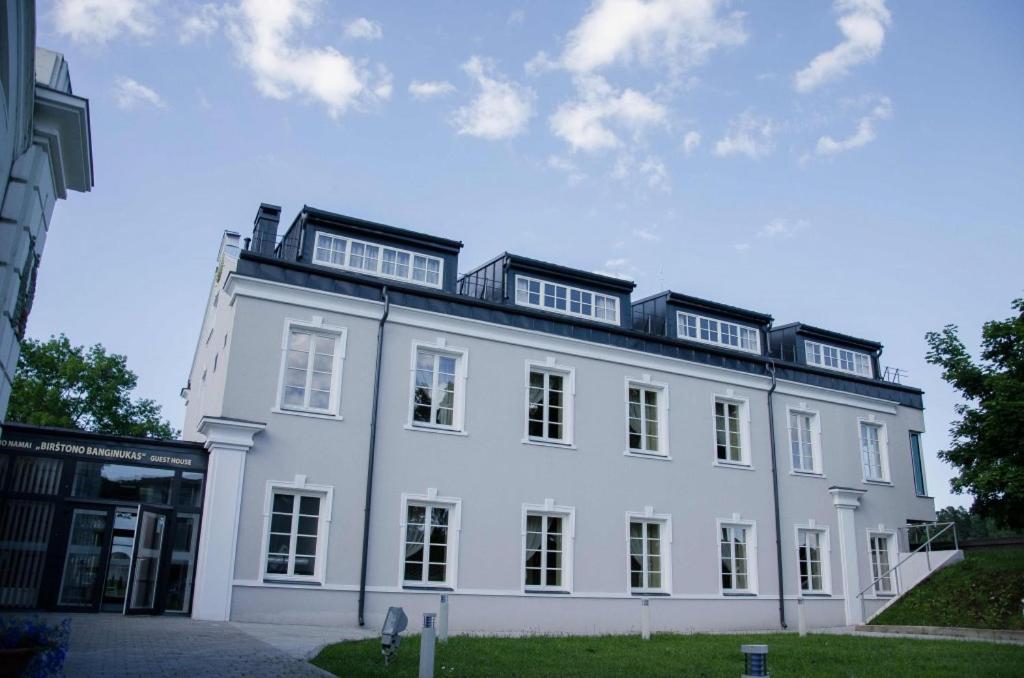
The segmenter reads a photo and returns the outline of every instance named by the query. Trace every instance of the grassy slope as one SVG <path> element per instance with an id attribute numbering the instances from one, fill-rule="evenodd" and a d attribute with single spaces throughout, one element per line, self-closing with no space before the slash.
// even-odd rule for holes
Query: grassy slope
<path id="1" fill-rule="evenodd" d="M 435 674 L 438 678 L 474 676 L 588 678 L 619 676 L 689 676 L 737 678 L 743 671 L 743 660 L 739 648 L 742 643 L 768 643 L 771 676 L 886 678 L 897 676 L 934 677 L 991 676 L 1020 676 L 1024 661 L 1024 647 L 973 642 L 817 635 L 801 638 L 793 633 L 762 635 L 656 635 L 646 642 L 635 636 L 493 638 L 453 637 L 445 646 L 438 646 Z M 342 642 L 324 649 L 313 663 L 341 677 L 377 676 L 393 678 L 417 676 L 419 637 L 405 638 L 396 661 L 385 669 L 380 653 L 379 641 Z"/>
<path id="2" fill-rule="evenodd" d="M 1024 597 L 1024 548 L 967 551 L 965 561 L 939 571 L 873 620 L 873 624 L 949 626 L 1002 629 L 1024 629 L 1024 616 L 1021 609 L 1021 602 Z"/>

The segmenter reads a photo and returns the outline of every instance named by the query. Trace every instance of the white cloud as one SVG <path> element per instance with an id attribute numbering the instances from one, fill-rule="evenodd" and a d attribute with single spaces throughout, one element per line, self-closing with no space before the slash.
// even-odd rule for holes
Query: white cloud
<path id="1" fill-rule="evenodd" d="M 166 104 L 162 97 L 153 89 L 130 78 L 120 76 L 115 79 L 114 92 L 115 102 L 120 109 L 128 111 L 133 110 L 140 105 L 149 105 L 159 108 L 165 108 Z"/>
<path id="2" fill-rule="evenodd" d="M 626 258 L 616 258 L 605 261 L 605 267 L 610 268 L 621 268 L 629 264 L 629 260 Z"/>
<path id="3" fill-rule="evenodd" d="M 623 153 L 617 158 L 611 174 L 613 178 L 627 181 L 636 176 L 650 188 L 667 192 L 671 191 L 671 183 L 668 171 L 664 163 L 656 156 L 650 154 L 639 160 L 629 153 Z"/>
<path id="4" fill-rule="evenodd" d="M 603 269 L 593 271 L 598 274 L 631 281 L 635 278 L 630 274 L 636 270 L 628 258 L 620 257 L 607 260 L 604 265 Z"/>
<path id="5" fill-rule="evenodd" d="M 154 0 L 58 0 L 54 10 L 55 27 L 58 33 L 69 36 L 73 41 L 87 43 L 105 43 L 126 33 L 136 37 L 146 37 L 153 34 L 156 20 L 152 10 Z"/>
<path id="6" fill-rule="evenodd" d="M 745 252 L 750 249 L 750 245 L 747 241 L 742 243 L 738 243 L 734 245 L 734 249 L 738 252 Z"/>
<path id="7" fill-rule="evenodd" d="M 532 89 L 525 87 L 494 72 L 493 63 L 474 55 L 463 65 L 463 69 L 480 86 L 480 92 L 475 99 L 455 112 L 452 121 L 460 135 L 467 135 L 492 140 L 512 138 L 526 131 L 529 120 L 534 114 L 534 101 L 536 96 Z"/>
<path id="8" fill-rule="evenodd" d="M 886 97 L 880 97 L 868 113 L 859 119 L 856 132 L 844 139 L 836 140 L 830 136 L 823 136 L 818 139 L 815 151 L 817 155 L 833 155 L 864 146 L 876 138 L 875 125 L 878 121 L 889 119 L 892 115 L 892 108 L 891 101 Z"/>
<path id="9" fill-rule="evenodd" d="M 344 29 L 344 33 L 347 38 L 353 39 L 376 40 L 383 37 L 382 27 L 380 23 L 364 17 L 360 17 L 346 24 Z"/>
<path id="10" fill-rule="evenodd" d="M 559 63 L 551 59 L 546 52 L 541 50 L 524 65 L 524 70 L 528 75 L 533 76 L 559 68 Z"/>
<path id="11" fill-rule="evenodd" d="M 632 229 L 632 235 L 638 239 L 651 242 L 657 242 L 662 239 L 652 230 L 647 228 L 640 227 Z"/>
<path id="12" fill-rule="evenodd" d="M 684 135 L 683 142 L 683 149 L 685 154 L 688 155 L 695 151 L 702 141 L 702 135 L 697 131 L 689 131 Z"/>
<path id="13" fill-rule="evenodd" d="M 220 6 L 211 3 L 207 3 L 200 6 L 194 14 L 187 16 L 183 21 L 179 33 L 179 41 L 183 44 L 188 44 L 199 38 L 209 37 L 216 32 L 220 24 L 220 19 L 224 11 Z"/>
<path id="14" fill-rule="evenodd" d="M 791 238 L 810 224 L 807 221 L 802 219 L 794 221 L 782 218 L 775 218 L 770 221 L 761 228 L 757 233 L 758 237 L 767 238 Z"/>
<path id="15" fill-rule="evenodd" d="M 774 148 L 774 140 L 775 127 L 773 122 L 767 118 L 757 116 L 748 110 L 731 121 L 727 134 L 716 142 L 713 151 L 715 155 L 722 157 L 734 155 L 744 155 L 753 159 L 758 159 L 771 153 Z"/>
<path id="16" fill-rule="evenodd" d="M 743 14 L 739 13 L 724 14 L 720 11 L 725 3 L 720 0 L 597 0 L 575 28 L 568 35 L 560 61 L 567 70 L 579 73 L 590 72 L 615 63 L 664 61 L 677 69 L 699 64 L 715 48 L 743 44 L 747 37 L 742 25 Z"/>
<path id="17" fill-rule="evenodd" d="M 651 125 L 664 123 L 668 114 L 666 108 L 641 93 L 628 89 L 619 92 L 610 86 L 603 77 L 595 75 L 586 75 L 575 78 L 578 99 L 561 104 L 549 121 L 553 132 L 571 145 L 574 150 L 597 151 L 618 147 L 622 140 L 609 128 L 607 123 L 617 123 L 637 133 Z"/>
<path id="18" fill-rule="evenodd" d="M 830 50 L 815 56 L 807 66 L 794 75 L 794 85 L 799 92 L 807 92 L 825 83 L 844 77 L 852 67 L 874 59 L 881 52 L 887 27 L 891 22 L 891 15 L 885 4 L 885 0 L 835 0 L 834 9 L 841 14 L 837 23 L 844 37 L 843 41 Z"/>
<path id="19" fill-rule="evenodd" d="M 427 99 L 438 96 L 443 96 L 453 92 L 456 90 L 455 86 L 449 82 L 445 81 L 412 81 L 408 88 L 409 93 L 416 99 Z"/>
<path id="20" fill-rule="evenodd" d="M 586 177 L 584 173 L 580 171 L 576 164 L 567 158 L 555 155 L 550 155 L 547 160 L 547 166 L 552 169 L 566 174 L 567 183 L 571 186 L 575 186 L 582 182 Z"/>
<path id="21" fill-rule="evenodd" d="M 506 22 L 508 26 L 516 26 L 521 25 L 525 22 L 526 15 L 525 11 L 521 9 L 517 9 L 510 12 Z"/>
<path id="22" fill-rule="evenodd" d="M 296 96 L 320 102 L 325 105 L 330 116 L 335 118 L 349 109 L 389 98 L 392 89 L 390 73 L 381 65 L 371 70 L 363 63 L 358 63 L 331 47 L 308 48 L 301 44 L 299 30 L 311 27 L 316 17 L 317 0 L 242 0 L 239 11 L 235 13 L 228 31 L 241 60 L 252 72 L 257 90 L 269 99 L 286 100 Z"/>

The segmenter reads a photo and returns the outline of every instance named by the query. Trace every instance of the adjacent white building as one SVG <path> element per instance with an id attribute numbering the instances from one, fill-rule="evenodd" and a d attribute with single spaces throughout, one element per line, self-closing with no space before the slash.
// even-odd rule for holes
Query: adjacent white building
<path id="1" fill-rule="evenodd" d="M 66 198 L 68 191 L 90 191 L 93 184 L 93 174 L 88 100 L 73 94 L 68 67 L 63 55 L 35 46 L 35 2 L 5 2 L 0 5 L 0 362 L 0 421 L 6 413 L 23 334 L 34 295 L 36 273 L 43 250 L 56 200 Z"/>
<path id="2" fill-rule="evenodd" d="M 624 632 L 640 626 L 640 599 L 649 599 L 655 630 L 768 629 L 794 623 L 798 599 L 814 627 L 858 622 L 902 589 L 899 574 L 887 572 L 898 556 L 898 527 L 936 517 L 921 469 L 922 392 L 881 378 L 880 344 L 801 324 L 774 326 L 771 316 L 671 292 L 633 301 L 633 283 L 505 253 L 459 277 L 459 242 L 305 207 L 279 239 L 279 207 L 260 206 L 252 239 L 225 234 L 187 388 L 184 437 L 204 442 L 210 454 L 192 616 L 204 619 L 378 626 L 389 605 L 403 605 L 413 623 L 450 593 L 452 632 Z"/>

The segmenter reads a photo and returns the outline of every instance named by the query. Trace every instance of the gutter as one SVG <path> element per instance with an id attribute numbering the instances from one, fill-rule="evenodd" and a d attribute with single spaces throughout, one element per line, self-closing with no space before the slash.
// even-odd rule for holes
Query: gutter
<path id="1" fill-rule="evenodd" d="M 390 300 L 386 284 L 381 290 L 384 306 L 383 312 L 379 320 L 377 342 L 369 441 L 367 475 L 365 495 L 364 516 L 358 603 L 358 626 L 365 626 L 364 612 L 365 602 L 371 505 L 378 413 L 379 407 L 380 381 L 382 362 L 382 351 L 385 325 L 390 309 Z"/>
<path id="2" fill-rule="evenodd" d="M 782 554 L 780 505 L 777 460 L 776 441 L 774 421 L 773 396 L 777 386 L 774 361 L 770 359 L 766 365 L 766 369 L 771 377 L 771 386 L 767 394 L 771 459 L 772 467 L 773 501 L 777 557 L 778 587 L 778 600 L 780 624 L 782 629 L 786 629 L 787 625 L 785 617 L 784 596 L 783 553 Z"/>

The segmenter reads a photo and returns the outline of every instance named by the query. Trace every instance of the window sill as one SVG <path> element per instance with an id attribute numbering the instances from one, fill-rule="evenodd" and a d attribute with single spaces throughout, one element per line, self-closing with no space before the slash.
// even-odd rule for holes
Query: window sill
<path id="1" fill-rule="evenodd" d="M 828 599 L 832 598 L 831 592 L 799 592 L 798 595 L 799 598 L 812 599 Z"/>
<path id="2" fill-rule="evenodd" d="M 728 598 L 755 598 L 759 595 L 756 592 L 740 591 L 733 592 L 729 591 L 723 591 L 721 596 Z"/>
<path id="3" fill-rule="evenodd" d="M 343 421 L 343 416 L 332 414 L 312 411 L 284 409 L 279 407 L 275 407 L 271 409 L 271 413 L 278 414 L 289 415 L 339 421 Z"/>
<path id="4" fill-rule="evenodd" d="M 563 589 L 554 589 L 532 588 L 524 588 L 523 593 L 529 595 L 570 595 L 571 591 Z"/>
<path id="5" fill-rule="evenodd" d="M 417 426 L 408 424 L 403 427 L 405 430 L 446 435 L 466 436 L 468 435 L 466 431 L 462 430 L 439 428 L 424 426 Z"/>
<path id="6" fill-rule="evenodd" d="M 323 582 L 315 579 L 285 578 L 280 578 L 264 577 L 261 582 L 265 584 L 304 586 L 310 586 L 319 587 L 323 585 Z"/>
<path id="7" fill-rule="evenodd" d="M 625 450 L 623 453 L 624 456 L 644 459 L 662 461 L 671 461 L 672 459 L 671 455 L 667 454 L 651 453 L 629 450 Z"/>
<path id="8" fill-rule="evenodd" d="M 892 481 L 882 480 L 876 480 L 864 479 L 863 482 L 865 484 L 879 486 L 886 486 L 891 487 L 895 485 Z"/>
<path id="9" fill-rule="evenodd" d="M 522 444 L 527 445 L 546 447 L 567 450 L 576 450 L 578 449 L 574 443 L 563 443 L 527 438 L 521 440 Z"/>
<path id="10" fill-rule="evenodd" d="M 417 585 L 402 583 L 402 590 L 413 591 L 437 591 L 452 592 L 455 590 L 453 587 L 445 585 L 438 585 L 434 586 L 428 585 Z"/>
<path id="11" fill-rule="evenodd" d="M 741 463 L 735 462 L 727 462 L 716 460 L 711 464 L 715 467 L 751 471 L 757 470 L 750 464 Z"/>
<path id="12" fill-rule="evenodd" d="M 827 476 L 823 473 L 804 471 L 791 470 L 789 475 L 796 477 L 800 477 L 822 479 L 827 479 Z"/>
<path id="13" fill-rule="evenodd" d="M 635 597 L 671 597 L 671 593 L 664 591 L 658 590 L 654 591 L 632 590 L 631 589 L 630 594 Z"/>

